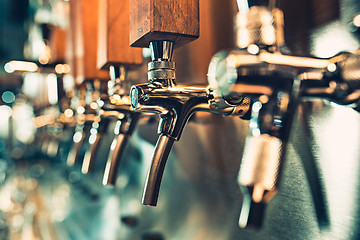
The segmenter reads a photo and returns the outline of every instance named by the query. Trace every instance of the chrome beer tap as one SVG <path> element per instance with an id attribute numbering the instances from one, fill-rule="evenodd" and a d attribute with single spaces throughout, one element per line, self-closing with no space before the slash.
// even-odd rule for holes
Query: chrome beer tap
<path id="1" fill-rule="evenodd" d="M 211 87 L 215 95 L 213 107 L 220 108 L 233 104 L 245 96 L 250 98 L 252 103 L 250 122 L 250 131 L 246 141 L 244 152 L 238 177 L 238 182 L 244 198 L 239 220 L 240 227 L 253 226 L 261 226 L 266 205 L 276 194 L 280 181 L 282 168 L 293 117 L 296 111 L 298 102 L 306 98 L 326 99 L 339 104 L 351 107 L 359 112 L 360 98 L 359 50 L 353 53 L 342 53 L 330 59 L 320 59 L 287 55 L 281 54 L 281 47 L 284 42 L 282 12 L 274 7 L 275 1 L 269 1 L 267 6 L 257 4 L 253 5 L 245 1 L 238 1 L 240 11 L 236 20 L 238 49 L 228 52 L 221 52 L 215 55 L 210 63 L 208 78 Z M 316 168 L 316 164 L 304 162 L 315 160 L 302 159 L 313 198 L 316 215 L 320 226 L 328 226 L 329 220 L 321 185 L 316 169 L 309 169 L 309 166 Z"/>
<path id="2" fill-rule="evenodd" d="M 207 86 L 193 85 L 177 85 L 175 81 L 175 63 L 171 61 L 173 52 L 173 42 L 169 41 L 152 41 L 150 45 L 152 61 L 148 65 L 148 83 L 132 86 L 130 91 L 131 105 L 134 111 L 143 112 L 154 113 L 159 115 L 160 119 L 158 130 L 159 137 L 157 142 L 148 174 L 144 190 L 142 201 L 144 205 L 156 206 L 162 177 L 167 159 L 171 150 L 174 141 L 178 141 L 187 122 L 194 112 L 199 111 L 215 112 L 225 115 L 237 114 L 241 116 L 245 114 L 249 108 L 249 104 L 229 106 L 220 110 L 214 109 L 208 103 L 213 97 L 212 91 Z"/>
<path id="3" fill-rule="evenodd" d="M 214 90 L 217 99 L 214 107 L 218 108 L 221 106 L 225 107 L 247 97 L 251 99 L 251 113 L 249 126 L 250 130 L 246 140 L 238 177 L 238 181 L 243 197 L 243 201 L 239 221 L 239 227 L 253 226 L 257 227 L 261 226 L 266 205 L 276 194 L 279 186 L 286 149 L 293 118 L 298 105 L 300 94 L 300 81 L 297 75 L 305 69 L 311 69 L 315 71 L 320 71 L 328 66 L 329 60 L 324 60 L 283 55 L 280 50 L 284 44 L 283 29 L 283 15 L 281 10 L 275 8 L 275 1 L 260 1 L 256 2 L 238 1 L 239 11 L 236 20 L 237 45 L 238 49 L 228 52 L 221 52 L 215 55 L 210 63 L 208 78 L 210 85 Z"/>
<path id="4" fill-rule="evenodd" d="M 93 122 L 90 131 L 90 135 L 88 141 L 89 146 L 84 156 L 81 171 L 84 174 L 91 172 L 97 156 L 100 144 L 106 133 L 111 120 L 109 116 L 103 116 L 100 114 L 101 110 L 100 108 L 108 98 L 107 91 L 107 81 L 95 81 L 97 86 L 93 94 L 95 95 L 94 100 L 91 104 L 93 109 L 96 110 L 96 114 L 97 116 L 96 121 Z"/>
<path id="5" fill-rule="evenodd" d="M 103 185 L 115 185 L 117 174 L 121 159 L 127 144 L 129 138 L 132 134 L 139 118 L 139 113 L 135 112 L 131 109 L 129 96 L 127 95 L 129 84 L 127 79 L 125 67 L 118 67 L 110 66 L 110 74 L 112 81 L 109 82 L 110 86 L 109 88 L 110 102 L 105 103 L 100 113 L 103 117 L 108 116 L 115 116 L 117 119 L 116 125 L 114 131 L 115 136 L 112 142 L 105 169 L 103 180 Z"/>
<path id="6" fill-rule="evenodd" d="M 117 122 L 114 131 L 115 136 L 110 147 L 103 177 L 103 185 L 111 185 L 115 184 L 120 163 L 121 158 L 125 150 L 128 140 L 135 128 L 139 114 L 131 110 L 129 95 L 130 86 L 127 71 L 142 64 L 143 58 L 141 49 L 134 49 L 129 46 L 129 30 L 130 26 L 129 7 L 129 0 L 123 0 L 120 5 L 116 0 L 107 0 L 98 2 L 99 12 L 98 25 L 100 29 L 98 33 L 97 56 L 97 68 L 104 70 L 109 71 L 111 80 L 107 81 L 108 85 L 108 92 L 101 102 L 99 114 L 102 119 L 110 119 Z"/>

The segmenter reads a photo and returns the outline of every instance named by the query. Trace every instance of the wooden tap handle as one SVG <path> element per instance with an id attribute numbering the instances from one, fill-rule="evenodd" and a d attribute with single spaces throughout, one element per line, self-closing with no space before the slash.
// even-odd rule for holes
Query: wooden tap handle
<path id="1" fill-rule="evenodd" d="M 98 49 L 98 54 L 97 65 L 99 69 L 109 69 L 110 66 L 122 66 L 129 67 L 141 64 L 143 59 L 142 54 L 142 49 L 130 48 L 129 31 L 129 0 L 100 0 L 99 5 L 99 14 Z"/>
<path id="2" fill-rule="evenodd" d="M 150 41 L 162 40 L 166 40 L 174 42 L 174 46 L 178 47 L 196 39 L 199 37 L 199 0 L 130 0 L 130 42 L 132 47 L 149 47 Z"/>
<path id="3" fill-rule="evenodd" d="M 66 60 L 66 55 L 67 31 L 66 29 L 58 27 L 54 27 L 51 32 L 50 39 L 50 47 L 52 55 L 52 62 L 59 63 L 64 63 Z"/>
<path id="4" fill-rule="evenodd" d="M 76 81 L 78 84 L 86 80 L 93 80 L 97 79 L 104 80 L 109 80 L 109 75 L 108 71 L 102 71 L 97 68 L 97 43 L 98 39 L 97 33 L 99 29 L 98 26 L 98 12 L 99 0 L 70 0 L 70 8 L 75 8 L 70 11 L 70 16 L 73 20 L 70 19 L 71 27 L 74 28 L 73 38 L 75 59 L 77 71 Z"/>

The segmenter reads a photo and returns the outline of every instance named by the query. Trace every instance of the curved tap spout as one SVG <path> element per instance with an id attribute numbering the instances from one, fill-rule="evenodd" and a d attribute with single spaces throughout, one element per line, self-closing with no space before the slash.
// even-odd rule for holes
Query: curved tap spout
<path id="1" fill-rule="evenodd" d="M 86 121 L 85 123 L 77 126 L 75 132 L 73 136 L 73 145 L 68 155 L 67 160 L 67 165 L 69 166 L 73 166 L 79 162 L 83 156 L 83 152 L 85 149 L 85 143 L 88 139 L 89 138 L 92 121 Z"/>
<path id="2" fill-rule="evenodd" d="M 167 160 L 175 139 L 165 135 L 161 134 L 159 137 L 155 147 L 155 149 L 151 164 L 146 181 L 143 194 L 142 201 L 143 205 L 156 206 L 157 204 L 158 196 L 160 188 L 162 178 L 164 170 Z"/>
<path id="3" fill-rule="evenodd" d="M 238 106 L 231 106 L 221 109 L 212 108 L 209 102 L 213 97 L 207 86 L 200 87 L 179 85 L 166 88 L 155 86 L 151 84 L 141 84 L 132 87 L 130 96 L 132 108 L 136 111 L 142 112 L 155 113 L 159 115 L 160 119 L 158 130 L 159 138 L 156 146 L 144 191 L 143 200 L 143 204 L 152 206 L 156 206 L 159 189 L 165 164 L 174 141 L 179 141 L 184 128 L 193 113 L 200 111 L 212 112 L 224 115 L 234 115 L 241 116 L 245 115 L 249 108 L 249 102 L 243 104 Z"/>
<path id="4" fill-rule="evenodd" d="M 114 130 L 115 136 L 111 146 L 106 165 L 103 178 L 103 185 L 114 185 L 116 181 L 117 173 L 120 163 L 120 161 L 125 149 L 129 138 L 132 134 L 139 118 L 139 114 L 134 112 L 129 111 L 129 112 L 122 114 L 122 118 L 118 120 Z"/>
<path id="5" fill-rule="evenodd" d="M 92 171 L 93 167 L 98 151 L 101 142 L 106 132 L 109 125 L 110 119 L 106 118 L 102 118 L 99 122 L 94 122 L 90 131 L 89 142 L 90 146 L 85 154 L 82 166 L 81 173 L 86 174 Z"/>
<path id="6" fill-rule="evenodd" d="M 105 169 L 103 179 L 103 185 L 114 185 L 116 181 L 118 168 L 119 168 L 121 158 L 125 149 L 129 138 L 133 132 L 139 117 L 139 114 L 133 111 L 130 106 L 130 100 L 128 94 L 129 86 L 125 66 L 118 67 L 110 66 L 110 72 L 111 80 L 109 83 L 109 94 L 110 96 L 102 107 L 99 113 L 104 118 L 112 116 L 117 118 L 117 122 L 114 130 L 115 136 L 112 142 Z"/>
<path id="7" fill-rule="evenodd" d="M 162 177 L 166 162 L 174 141 L 179 140 L 186 123 L 194 112 L 209 109 L 207 102 L 207 88 L 183 87 L 178 86 L 170 88 L 165 88 L 154 86 L 151 84 L 140 84 L 132 87 L 131 92 L 132 107 L 136 111 L 142 112 L 155 113 L 160 116 L 160 121 L 158 129 L 159 138 L 153 155 L 152 162 L 147 178 L 143 196 L 143 204 L 145 205 L 156 206 Z"/>

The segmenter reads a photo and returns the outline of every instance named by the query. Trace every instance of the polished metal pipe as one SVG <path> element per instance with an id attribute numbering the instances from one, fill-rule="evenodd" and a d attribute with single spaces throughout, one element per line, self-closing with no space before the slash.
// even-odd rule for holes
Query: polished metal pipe
<path id="1" fill-rule="evenodd" d="M 128 115 L 130 116 L 125 116 L 121 119 L 118 120 L 114 130 L 115 136 L 112 142 L 105 169 L 102 183 L 105 185 L 114 185 L 116 182 L 117 174 L 121 160 L 125 150 L 129 138 L 132 134 L 134 130 L 140 115 L 136 113 L 132 113 Z"/>
<path id="2" fill-rule="evenodd" d="M 161 134 L 158 139 L 155 149 L 150 168 L 148 172 L 143 194 L 142 201 L 144 205 L 152 206 L 156 206 L 158 198 L 161 182 L 167 160 L 175 139 L 165 135 Z"/>
<path id="3" fill-rule="evenodd" d="M 93 125 L 92 129 L 90 130 L 89 143 L 90 146 L 86 152 L 84 158 L 81 171 L 84 175 L 92 171 L 100 145 L 104 136 L 106 133 L 110 120 L 111 119 L 103 118 L 98 122 L 94 122 Z"/>
<path id="4" fill-rule="evenodd" d="M 152 61 L 171 61 L 173 56 L 174 43 L 171 41 L 151 41 L 150 43 L 151 57 Z"/>
<path id="5" fill-rule="evenodd" d="M 126 144 L 129 138 L 129 136 L 124 134 L 120 134 L 116 136 L 112 142 L 105 169 L 102 183 L 104 184 L 102 185 L 115 185 L 116 179 L 121 157 L 127 144 Z"/>
<path id="6" fill-rule="evenodd" d="M 353 108 L 358 111 L 360 111 L 360 72 L 359 68 L 360 62 L 360 49 L 352 53 L 346 53 L 340 54 L 330 59 L 328 66 L 321 71 L 310 71 L 302 73 L 298 76 L 301 81 L 301 96 L 304 98 L 311 98 L 309 99 L 319 98 L 326 99 L 341 105 L 346 105 Z"/>
<path id="7" fill-rule="evenodd" d="M 67 165 L 69 166 L 73 166 L 77 164 L 81 159 L 83 151 L 85 146 L 85 142 L 88 140 L 90 133 L 90 127 L 92 122 L 91 121 L 87 121 L 82 125 L 78 126 L 78 130 L 75 131 L 73 138 L 73 145 L 68 155 L 67 160 Z"/>

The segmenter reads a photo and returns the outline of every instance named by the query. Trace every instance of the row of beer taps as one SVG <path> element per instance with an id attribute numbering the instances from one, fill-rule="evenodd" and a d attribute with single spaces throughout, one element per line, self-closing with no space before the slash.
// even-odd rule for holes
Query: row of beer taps
<path id="1" fill-rule="evenodd" d="M 87 83 L 87 89 L 82 89 L 83 107 L 77 114 L 72 148 L 67 156 L 67 163 L 70 167 L 82 161 L 81 171 L 85 174 L 91 171 L 99 151 L 99 145 L 107 131 L 111 118 L 116 120 L 114 136 L 108 156 L 102 184 L 115 184 L 120 162 L 127 143 L 136 126 L 139 119 L 157 115 L 160 119 L 158 129 L 158 137 L 144 189 L 142 201 L 144 205 L 156 206 L 159 195 L 161 182 L 167 159 L 175 141 L 179 141 L 186 124 L 195 112 L 203 111 L 230 117 L 239 117 L 249 122 L 249 133 L 246 139 L 238 177 L 238 182 L 243 198 L 239 221 L 239 227 L 261 226 L 267 205 L 276 194 L 278 190 L 292 123 L 300 102 L 309 99 L 325 99 L 360 111 L 360 52 L 342 53 L 328 59 L 295 56 L 281 53 L 285 44 L 283 32 L 283 12 L 277 8 L 276 1 L 257 1 L 237 0 L 239 11 L 235 20 L 236 42 L 237 48 L 230 51 L 222 51 L 214 55 L 210 63 L 207 77 L 209 85 L 187 84 L 189 85 L 176 84 L 175 64 L 172 60 L 173 52 L 178 43 L 172 38 L 164 38 L 148 40 L 151 53 L 151 60 L 148 64 L 148 82 L 131 86 L 128 80 L 126 67 L 110 66 L 110 83 L 99 82 Z M 319 222 L 326 221 L 326 209 L 316 205 Z"/>

